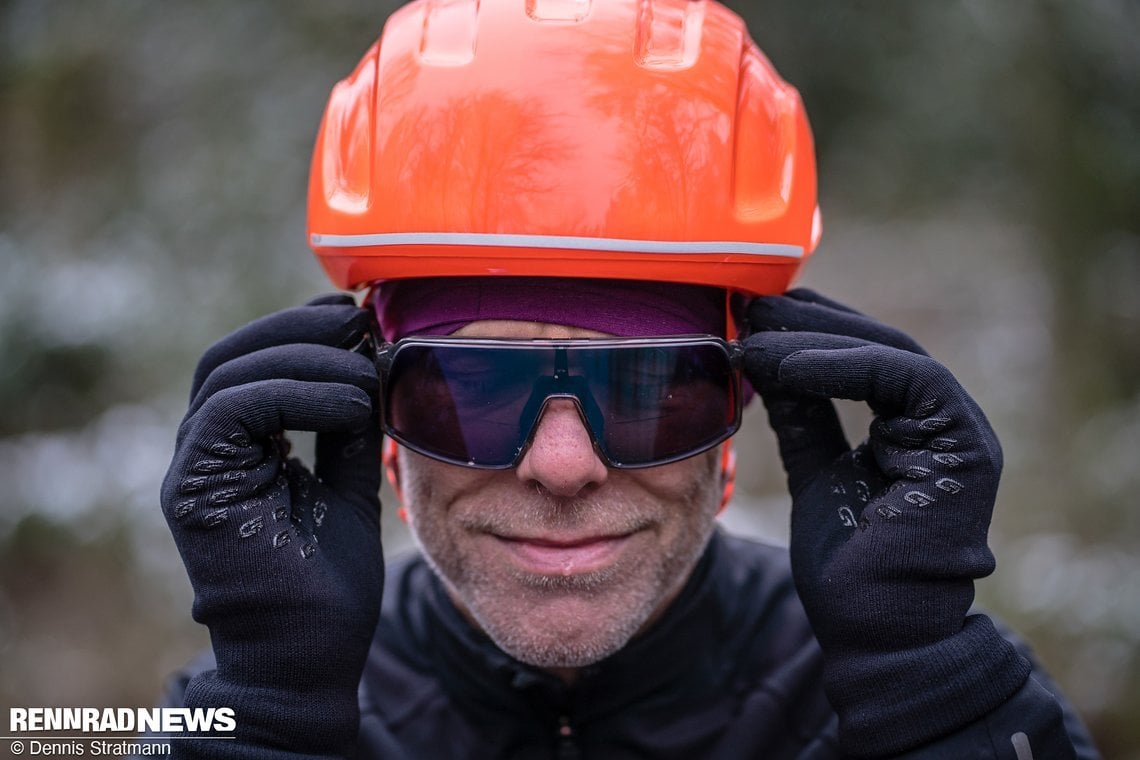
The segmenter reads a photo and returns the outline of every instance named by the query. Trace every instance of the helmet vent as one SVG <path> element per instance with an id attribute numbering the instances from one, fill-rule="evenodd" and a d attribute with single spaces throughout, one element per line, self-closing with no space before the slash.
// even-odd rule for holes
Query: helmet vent
<path id="1" fill-rule="evenodd" d="M 424 63 L 439 66 L 463 66 L 474 61 L 477 26 L 478 0 L 427 0 L 420 46 L 420 56 Z"/>
<path id="2" fill-rule="evenodd" d="M 780 218 L 787 214 L 795 188 L 797 166 L 795 161 L 799 155 L 797 114 L 800 110 L 798 93 L 780 80 L 756 48 L 750 45 L 745 48 L 741 62 L 740 90 L 738 94 L 734 175 L 736 212 L 742 218 L 761 220 Z"/>
<path id="3" fill-rule="evenodd" d="M 589 15 L 592 5 L 592 0 L 526 0 L 526 13 L 532 20 L 540 22 L 568 22 L 573 23 L 582 21 Z"/>
<path id="4" fill-rule="evenodd" d="M 673 70 L 689 68 L 696 62 L 699 53 L 705 8 L 704 0 L 640 0 L 635 55 L 639 64 L 647 68 Z"/>

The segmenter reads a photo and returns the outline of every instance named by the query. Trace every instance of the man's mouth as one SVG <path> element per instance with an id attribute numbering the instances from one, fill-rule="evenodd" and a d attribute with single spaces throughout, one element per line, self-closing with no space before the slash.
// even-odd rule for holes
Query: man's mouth
<path id="1" fill-rule="evenodd" d="M 522 569 L 532 574 L 567 576 L 597 572 L 614 563 L 631 538 L 631 533 L 613 535 L 600 535 L 569 537 L 540 536 L 526 537 L 495 535 L 495 537 Z"/>

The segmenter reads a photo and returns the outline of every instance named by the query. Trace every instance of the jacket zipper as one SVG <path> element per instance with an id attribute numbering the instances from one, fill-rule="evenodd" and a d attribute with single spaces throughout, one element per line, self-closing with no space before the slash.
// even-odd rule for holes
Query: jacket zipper
<path id="1" fill-rule="evenodd" d="M 557 746 L 556 756 L 558 760 L 578 760 L 580 757 L 579 749 L 574 738 L 574 732 L 570 722 L 570 718 L 566 715 L 561 715 L 559 719 Z"/>

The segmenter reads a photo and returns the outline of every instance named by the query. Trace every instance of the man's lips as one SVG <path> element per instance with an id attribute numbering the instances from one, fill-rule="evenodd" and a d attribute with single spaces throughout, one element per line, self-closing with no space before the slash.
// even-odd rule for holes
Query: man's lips
<path id="1" fill-rule="evenodd" d="M 615 535 L 605 535 L 567 538 L 494 536 L 520 566 L 526 571 L 537 574 L 566 576 L 596 572 L 613 563 L 630 539 L 630 533 Z"/>

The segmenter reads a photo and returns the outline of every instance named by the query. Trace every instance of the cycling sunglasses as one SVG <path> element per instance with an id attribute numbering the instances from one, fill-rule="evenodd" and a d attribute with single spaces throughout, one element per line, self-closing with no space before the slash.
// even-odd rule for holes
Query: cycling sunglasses
<path id="1" fill-rule="evenodd" d="M 741 417 L 740 344 L 709 335 L 648 338 L 521 340 L 443 337 L 406 338 L 380 347 L 376 360 L 382 383 L 382 420 L 386 434 L 413 451 L 443 462 L 484 469 L 505 469 L 517 466 L 528 449 L 547 401 L 565 397 L 575 404 L 600 458 L 612 468 L 641 468 L 676 462 L 712 448 L 738 431 Z"/>

